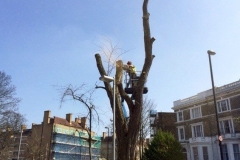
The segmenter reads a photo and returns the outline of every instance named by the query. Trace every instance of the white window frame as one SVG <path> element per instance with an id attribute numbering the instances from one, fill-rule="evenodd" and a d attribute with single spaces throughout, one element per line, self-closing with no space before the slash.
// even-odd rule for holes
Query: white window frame
<path id="1" fill-rule="evenodd" d="M 229 159 L 229 153 L 227 144 L 222 144 L 223 160 Z"/>
<path id="2" fill-rule="evenodd" d="M 230 101 L 229 99 L 224 99 L 217 102 L 217 107 L 218 113 L 226 112 L 231 110 Z"/>
<path id="3" fill-rule="evenodd" d="M 198 160 L 199 158 L 199 154 L 198 147 L 197 146 L 193 146 L 192 149 L 193 158 L 194 160 Z"/>
<path id="4" fill-rule="evenodd" d="M 240 145 L 236 143 L 234 143 L 233 145 L 232 143 L 233 150 L 234 160 L 238 160 L 240 157 Z M 238 148 L 233 147 L 235 146 Z"/>
<path id="5" fill-rule="evenodd" d="M 209 157 L 208 146 L 202 146 L 202 150 L 203 160 L 209 160 Z M 206 148 L 206 155 L 204 152 L 204 148 Z"/>
<path id="6" fill-rule="evenodd" d="M 185 129 L 184 129 L 184 126 L 180 126 L 178 127 L 178 139 L 179 139 L 179 141 L 184 141 L 185 140 Z M 181 129 L 184 132 L 181 134 Z M 182 138 L 183 135 L 183 138 Z M 184 134 L 182 135 L 182 134 Z"/>
<path id="7" fill-rule="evenodd" d="M 234 128 L 234 126 L 233 121 L 231 117 L 227 117 L 229 118 L 220 119 L 219 121 L 219 125 L 221 134 L 225 135 L 226 134 L 231 134 L 235 133 Z M 225 125 L 227 121 L 228 125 L 227 128 Z M 229 132 L 225 132 L 228 131 L 225 129 L 229 128 Z"/>
<path id="8" fill-rule="evenodd" d="M 194 107 L 190 109 L 190 115 L 191 119 L 193 119 L 202 117 L 201 106 L 194 106 Z"/>
<path id="9" fill-rule="evenodd" d="M 203 137 L 204 137 L 204 135 L 203 124 L 201 123 L 195 123 L 197 124 L 192 124 L 191 126 L 192 134 L 192 138 Z M 197 131 L 197 129 L 200 129 L 200 131 Z M 199 133 L 200 133 L 200 135 L 196 135 Z M 199 127 L 201 128 L 198 128 Z"/>
<path id="10" fill-rule="evenodd" d="M 178 111 L 177 114 L 177 121 L 179 122 L 184 121 L 183 112 L 184 111 Z M 181 113 L 181 117 L 180 115 Z"/>

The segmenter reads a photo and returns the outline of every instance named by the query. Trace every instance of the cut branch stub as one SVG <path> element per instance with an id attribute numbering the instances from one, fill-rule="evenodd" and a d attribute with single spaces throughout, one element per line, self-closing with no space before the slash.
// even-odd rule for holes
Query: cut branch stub
<path id="1" fill-rule="evenodd" d="M 121 83 L 122 83 L 123 71 L 123 64 L 122 60 L 118 60 L 117 62 L 116 60 L 116 73 L 115 77 L 116 83 L 117 85 Z"/>
<path id="2" fill-rule="evenodd" d="M 98 72 L 102 75 L 100 76 L 107 75 L 104 68 L 103 67 L 101 58 L 100 54 L 96 53 L 95 56 L 96 61 L 98 70 L 100 71 Z"/>

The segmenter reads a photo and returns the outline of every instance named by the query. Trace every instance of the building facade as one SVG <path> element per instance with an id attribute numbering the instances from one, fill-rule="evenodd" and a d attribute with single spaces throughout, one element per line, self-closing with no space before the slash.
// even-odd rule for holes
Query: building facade
<path id="1" fill-rule="evenodd" d="M 174 101 L 173 109 L 176 114 L 177 121 L 175 122 L 177 129 L 178 139 L 185 149 L 187 153 L 187 160 L 220 160 L 220 155 L 219 142 L 217 125 L 219 125 L 219 129 L 223 138 L 221 148 L 222 146 L 223 160 L 240 160 L 240 120 L 239 122 L 240 115 L 240 80 L 220 87 L 215 87 L 215 92 L 217 104 L 218 123 L 216 117 L 214 101 L 213 97 L 213 93 L 211 89 L 197 94 L 191 97 L 185 99 Z"/>
<path id="2" fill-rule="evenodd" d="M 105 132 L 103 132 L 103 134 L 101 144 L 101 158 L 104 160 L 113 160 L 113 138 L 112 134 L 111 136 L 109 135 Z"/>
<path id="3" fill-rule="evenodd" d="M 25 125 L 22 125 L 21 127 L 21 131 L 12 133 L 11 138 L 9 142 L 10 145 L 9 150 L 9 156 L 7 157 L 1 157 L 1 158 L 13 160 L 17 160 L 18 158 L 23 156 L 23 152 L 20 151 L 22 150 L 26 150 L 27 144 L 28 139 L 32 132 L 32 130 L 31 129 L 27 129 Z"/>
<path id="4" fill-rule="evenodd" d="M 72 114 L 66 114 L 66 118 L 60 118 L 55 116 L 51 117 L 51 111 L 45 111 L 44 113 L 43 122 L 40 124 L 32 124 L 31 135 L 29 135 L 27 139 L 24 140 L 24 143 L 20 143 L 19 154 L 19 160 L 35 159 L 44 160 L 90 160 L 90 155 L 89 144 L 90 134 L 91 134 L 92 143 L 91 144 L 91 154 L 93 160 L 98 160 L 100 157 L 101 137 L 96 136 L 94 132 L 90 132 L 86 125 L 86 116 L 80 119 L 75 117 L 75 121 L 72 121 Z M 17 153 L 13 153 L 14 157 L 16 157 Z"/>
<path id="5" fill-rule="evenodd" d="M 176 120 L 176 114 L 172 112 L 157 112 L 156 110 L 152 110 L 151 112 L 150 110 L 150 133 L 151 137 L 154 137 L 156 134 L 158 130 L 160 130 L 172 133 L 177 139 L 177 132 L 175 124 Z"/>

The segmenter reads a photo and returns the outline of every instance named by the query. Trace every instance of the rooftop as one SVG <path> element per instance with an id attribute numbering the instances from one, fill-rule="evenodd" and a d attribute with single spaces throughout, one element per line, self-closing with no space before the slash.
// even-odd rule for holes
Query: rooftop
<path id="1" fill-rule="evenodd" d="M 213 95 L 212 89 L 210 89 L 199 93 L 196 95 L 183 99 L 178 100 L 173 102 L 174 106 L 174 107 L 171 108 L 173 109 L 177 109 L 177 108 L 182 106 L 185 105 L 190 104 L 194 102 L 197 102 L 206 98 Z M 237 81 L 220 87 L 215 87 L 215 93 L 217 96 L 217 94 L 226 92 L 235 90 L 240 88 L 240 80 Z"/>

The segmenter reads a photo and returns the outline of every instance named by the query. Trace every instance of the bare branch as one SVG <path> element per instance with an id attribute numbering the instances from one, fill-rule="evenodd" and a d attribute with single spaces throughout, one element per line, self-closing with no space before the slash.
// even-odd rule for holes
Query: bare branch
<path id="1" fill-rule="evenodd" d="M 95 89 L 99 89 L 100 88 L 106 90 L 106 88 L 102 86 L 98 86 L 96 82 L 95 85 Z"/>
<path id="2" fill-rule="evenodd" d="M 130 51 L 131 50 L 126 50 L 125 52 L 122 48 L 118 47 L 118 44 L 114 45 L 110 39 L 108 38 L 104 38 L 103 43 L 103 45 L 97 45 L 100 49 L 100 51 L 99 51 L 103 57 L 105 59 L 102 61 L 106 62 L 107 66 L 106 68 L 107 75 L 111 75 L 113 70 L 115 69 L 116 60 L 117 62 L 121 56 L 126 53 Z"/>
<path id="3" fill-rule="evenodd" d="M 94 119 L 94 115 L 92 111 L 92 110 L 95 111 L 97 116 L 98 122 L 99 124 L 99 117 L 94 105 L 93 102 L 92 96 L 95 90 L 96 89 L 84 90 L 84 83 L 82 86 L 78 87 L 72 87 L 72 85 L 69 85 L 65 90 L 61 98 L 61 106 L 64 101 L 65 101 L 66 97 L 71 97 L 73 101 L 74 100 L 78 101 L 81 103 L 88 109 L 88 113 L 86 117 L 90 116 L 89 117 L 89 122 L 90 126 L 89 129 L 87 129 L 85 128 L 87 132 L 89 137 L 88 140 L 89 144 L 89 148 L 90 160 L 92 159 L 92 147 L 91 149 L 92 141 L 92 119 Z"/>

